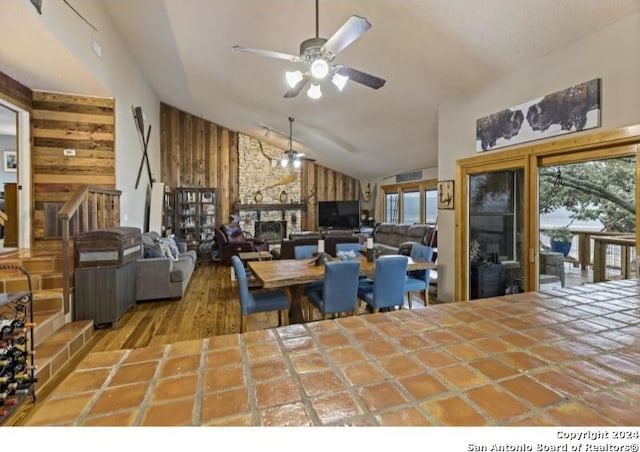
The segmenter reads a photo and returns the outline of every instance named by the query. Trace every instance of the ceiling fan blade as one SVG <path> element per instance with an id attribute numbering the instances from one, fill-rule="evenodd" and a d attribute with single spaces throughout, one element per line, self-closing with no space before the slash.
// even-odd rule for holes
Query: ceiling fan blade
<path id="1" fill-rule="evenodd" d="M 372 26 L 365 18 L 353 15 L 336 32 L 323 46 L 323 48 L 334 54 L 338 54 L 340 52 L 356 40 Z"/>
<path id="2" fill-rule="evenodd" d="M 284 95 L 285 98 L 291 98 L 296 97 L 307 84 L 309 80 L 307 76 L 306 76 L 294 87 L 289 89 Z"/>
<path id="3" fill-rule="evenodd" d="M 232 46 L 232 51 L 236 53 L 242 53 L 271 58 L 284 60 L 292 62 L 300 62 L 301 60 L 299 56 L 292 55 L 274 51 L 259 49 L 250 48 L 244 47 L 237 45 Z"/>
<path id="4" fill-rule="evenodd" d="M 374 89 L 378 89 L 382 87 L 386 82 L 386 80 L 358 70 L 349 67 L 343 66 L 339 66 L 336 72 L 341 75 L 349 77 L 349 79 L 353 81 L 364 85 Z"/>

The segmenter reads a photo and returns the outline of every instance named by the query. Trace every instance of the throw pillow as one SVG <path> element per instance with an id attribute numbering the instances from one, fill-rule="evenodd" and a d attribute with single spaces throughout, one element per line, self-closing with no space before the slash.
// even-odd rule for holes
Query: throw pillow
<path id="1" fill-rule="evenodd" d="M 164 257 L 164 255 L 158 245 L 152 245 L 150 246 L 145 244 L 143 248 L 144 248 L 144 258 L 153 258 Z"/>
<path id="2" fill-rule="evenodd" d="M 181 254 L 186 253 L 187 251 L 186 243 L 179 240 L 174 236 L 172 234 L 171 238 L 173 239 L 176 246 L 178 250 L 178 253 Z"/>
<path id="3" fill-rule="evenodd" d="M 178 260 L 178 253 L 177 248 L 175 244 L 171 239 L 167 238 L 160 238 L 158 241 L 163 254 L 168 258 L 174 260 Z"/>

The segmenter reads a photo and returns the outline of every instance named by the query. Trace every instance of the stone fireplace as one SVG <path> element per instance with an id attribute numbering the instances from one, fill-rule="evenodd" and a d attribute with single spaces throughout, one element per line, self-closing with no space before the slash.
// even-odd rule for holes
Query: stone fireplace
<path id="1" fill-rule="evenodd" d="M 282 168 L 279 163 L 284 151 L 266 143 L 261 143 L 253 138 L 240 133 L 238 146 L 239 152 L 239 193 L 236 202 L 243 229 L 254 232 L 254 237 L 263 239 L 270 243 L 279 243 L 282 238 L 286 238 L 288 233 L 300 231 L 300 220 L 305 206 L 301 201 L 301 176 L 299 168 Z"/>
<path id="2" fill-rule="evenodd" d="M 278 243 L 287 236 L 287 220 L 277 220 L 275 221 L 255 221 L 255 232 L 254 237 L 263 240 L 268 243 Z"/>

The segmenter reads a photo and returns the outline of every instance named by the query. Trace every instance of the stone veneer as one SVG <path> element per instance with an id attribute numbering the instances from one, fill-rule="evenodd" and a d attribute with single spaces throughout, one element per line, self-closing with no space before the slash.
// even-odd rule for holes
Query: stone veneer
<path id="1" fill-rule="evenodd" d="M 239 133 L 239 143 L 238 147 L 239 159 L 239 201 L 243 204 L 255 204 L 254 196 L 257 191 L 261 191 L 263 198 L 260 204 L 280 204 L 280 196 L 283 190 L 287 193 L 287 203 L 299 203 L 301 196 L 301 170 L 292 167 L 282 168 L 279 163 L 284 154 L 283 150 L 262 142 L 263 154 L 260 150 L 259 140 Z M 300 230 L 301 210 L 286 210 L 287 233 Z M 256 216 L 256 210 L 240 210 L 242 228 L 253 235 Z M 261 221 L 282 220 L 281 211 L 262 211 L 261 216 Z M 292 176 L 297 177 L 294 181 L 274 186 L 273 185 Z M 295 221 L 291 220 L 295 215 Z"/>

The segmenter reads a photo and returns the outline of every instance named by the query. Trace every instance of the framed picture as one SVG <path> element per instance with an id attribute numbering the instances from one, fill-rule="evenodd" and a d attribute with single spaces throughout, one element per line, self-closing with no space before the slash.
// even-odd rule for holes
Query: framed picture
<path id="1" fill-rule="evenodd" d="M 452 180 L 438 182 L 438 209 L 446 210 L 450 210 L 454 209 L 454 181 Z"/>
<path id="2" fill-rule="evenodd" d="M 17 155 L 16 151 L 5 150 L 3 153 L 3 168 L 5 172 L 17 172 Z"/>

